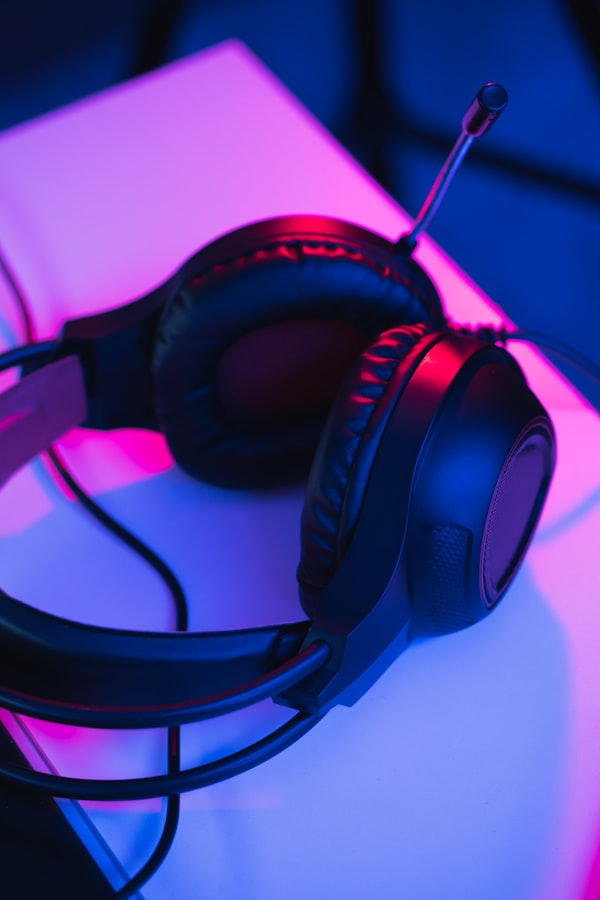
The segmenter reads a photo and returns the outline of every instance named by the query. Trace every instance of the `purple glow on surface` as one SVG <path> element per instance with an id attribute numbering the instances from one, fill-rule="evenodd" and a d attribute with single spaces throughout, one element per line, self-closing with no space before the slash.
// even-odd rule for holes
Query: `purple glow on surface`
<path id="1" fill-rule="evenodd" d="M 589 900 L 599 878 L 597 749 L 600 741 L 596 542 L 600 529 L 600 421 L 536 351 L 519 345 L 513 349 L 557 426 L 560 464 L 529 560 L 497 612 L 481 626 L 412 648 L 353 710 L 336 710 L 305 740 L 254 773 L 184 798 L 185 815 L 175 850 L 185 862 L 181 898 L 198 896 L 198 877 L 208 896 L 238 897 L 240 877 L 260 900 L 288 895 L 281 883 L 294 865 L 296 897 L 315 889 L 347 896 L 367 884 L 371 896 L 442 896 L 451 883 L 457 895 L 498 900 L 580 900 L 583 877 Z M 249 221 L 298 212 L 339 216 L 396 239 L 410 221 L 242 46 L 233 42 L 0 137 L 0 210 L 4 247 L 35 307 L 40 336 L 54 335 L 64 318 L 115 306 L 152 288 L 206 242 Z M 294 584 L 301 491 L 240 495 L 195 484 L 176 470 L 161 436 L 140 432 L 100 434 L 74 430 L 62 442 L 62 450 L 87 488 L 167 557 L 189 590 L 193 627 L 204 629 L 292 620 L 300 615 Z M 60 613 L 118 627 L 169 628 L 172 624 L 169 599 L 151 576 L 92 526 L 75 504 L 65 504 L 39 463 L 12 479 L 0 496 L 3 586 L 26 601 L 46 604 Z M 160 769 L 164 762 L 164 735 L 118 735 L 33 723 L 29 725 L 59 771 L 117 777 Z M 415 252 L 440 289 L 449 315 L 460 323 L 504 323 L 502 312 L 426 237 Z M 184 752 L 188 763 L 237 746 L 271 714 L 261 712 L 188 732 Z M 123 806 L 113 818 L 104 810 L 97 820 L 113 837 L 122 824 Z M 139 840 L 138 854 L 145 857 L 149 841 Z M 439 865 L 430 866 L 433 843 Z M 11 299 L 2 291 L 2 312 Z"/>
<path id="2" fill-rule="evenodd" d="M 1 186 L 10 185 L 13 202 L 0 205 L 6 253 L 21 278 L 26 295 L 35 298 L 39 336 L 53 335 L 67 315 L 110 308 L 141 295 L 163 280 L 190 255 L 213 239 L 244 224 L 269 217 L 303 213 L 332 215 L 370 225 L 394 237 L 408 221 L 381 189 L 357 175 L 359 166 L 327 139 L 320 126 L 294 101 L 243 47 L 233 42 L 195 58 L 178 62 L 153 79 L 146 78 L 112 90 L 5 134 L 0 148 Z M 300 158 L 308 178 L 290 177 L 290 160 Z M 176 165 L 165 165 L 164 135 L 170 135 L 168 153 L 176 154 Z M 231 140 L 232 122 L 243 139 L 244 153 L 239 157 L 239 142 Z M 220 89 L 206 92 L 206 76 Z M 55 225 L 50 232 L 43 224 L 51 219 Z M 346 189 L 349 178 L 355 182 L 352 192 Z M 46 164 L 38 165 L 41 151 Z"/>
<path id="3" fill-rule="evenodd" d="M 0 421 L 0 432 L 1 432 L 17 422 L 27 415 L 27 411 L 21 411 L 21 412 L 10 415 L 6 417 Z"/>
<path id="4" fill-rule="evenodd" d="M 600 825 L 597 829 L 597 837 L 595 843 L 595 849 L 592 858 L 592 862 L 588 872 L 586 874 L 586 878 L 583 890 L 581 896 L 581 900 L 597 900 L 600 896 Z"/>

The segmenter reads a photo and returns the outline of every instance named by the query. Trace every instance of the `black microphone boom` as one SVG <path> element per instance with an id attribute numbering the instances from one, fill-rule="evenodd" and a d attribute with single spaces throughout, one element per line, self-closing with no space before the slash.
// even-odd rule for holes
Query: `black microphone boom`
<path id="1" fill-rule="evenodd" d="M 508 94 L 500 84 L 488 83 L 482 87 L 468 108 L 462 120 L 462 131 L 440 171 L 422 207 L 414 221 L 413 227 L 409 233 L 401 237 L 397 245 L 399 251 L 409 256 L 416 246 L 419 235 L 427 229 L 441 202 L 456 172 L 475 138 L 484 135 L 508 104 Z"/>

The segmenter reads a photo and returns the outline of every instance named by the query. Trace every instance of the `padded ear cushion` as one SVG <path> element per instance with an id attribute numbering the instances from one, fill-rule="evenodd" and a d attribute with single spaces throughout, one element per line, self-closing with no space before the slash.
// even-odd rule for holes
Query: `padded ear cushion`
<path id="1" fill-rule="evenodd" d="M 413 263 L 343 241 L 301 238 L 245 247 L 239 256 L 228 245 L 229 255 L 185 283 L 163 311 L 157 330 L 152 362 L 155 414 L 176 462 L 187 472 L 203 480 L 231 487 L 262 487 L 306 476 L 331 401 L 352 360 L 377 334 L 397 324 L 424 321 L 441 325 L 445 322 L 438 295 L 424 273 L 415 272 Z"/>
<path id="2" fill-rule="evenodd" d="M 363 497 L 382 435 L 397 400 L 429 347 L 440 335 L 425 324 L 395 328 L 383 334 L 361 355 L 342 388 L 328 418 L 310 473 L 301 522 L 301 554 L 297 574 L 302 606 L 309 616 L 314 615 L 319 595 L 328 584 L 339 567 L 351 538 L 359 515 Z"/>

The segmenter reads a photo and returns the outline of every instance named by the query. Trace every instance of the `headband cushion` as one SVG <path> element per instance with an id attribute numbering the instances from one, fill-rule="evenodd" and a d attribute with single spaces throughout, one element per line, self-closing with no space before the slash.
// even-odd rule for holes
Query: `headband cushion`
<path id="1" fill-rule="evenodd" d="M 309 616 L 314 615 L 319 595 L 331 580 L 342 560 L 356 524 L 379 444 L 393 408 L 431 342 L 432 330 L 424 323 L 413 326 L 398 327 L 383 334 L 363 353 L 350 373 L 332 408 L 316 453 L 308 482 L 301 522 L 301 552 L 297 575 L 302 606 Z M 394 375 L 393 389 L 389 383 Z"/>
<path id="2" fill-rule="evenodd" d="M 163 310 L 157 329 L 152 360 L 155 414 L 176 462 L 192 476 L 228 487 L 265 487 L 305 477 L 329 407 L 343 377 L 360 350 L 380 333 L 400 323 L 445 321 L 438 296 L 428 279 L 416 280 L 408 262 L 357 248 L 350 243 L 291 239 L 233 254 L 187 281 Z"/>

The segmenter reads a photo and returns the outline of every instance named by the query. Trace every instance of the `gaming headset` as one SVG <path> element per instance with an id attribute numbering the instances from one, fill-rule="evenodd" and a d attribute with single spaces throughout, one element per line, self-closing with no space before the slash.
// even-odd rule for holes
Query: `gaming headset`
<path id="1" fill-rule="evenodd" d="M 502 347 L 447 322 L 437 290 L 411 253 L 472 139 L 484 132 L 508 102 L 503 87 L 484 85 L 464 117 L 462 133 L 411 232 L 395 244 L 357 225 L 317 216 L 279 218 L 243 227 L 204 247 L 153 293 L 115 310 L 67 322 L 57 339 L 3 354 L 1 367 L 22 366 L 22 379 L 0 397 L 0 481 L 4 481 L 73 426 L 102 429 L 141 427 L 162 431 L 177 465 L 199 479 L 230 488 L 267 487 L 308 478 L 302 517 L 298 582 L 305 621 L 218 633 L 148 633 L 84 625 L 36 610 L 0 591 L 0 704 L 13 711 L 62 723 L 107 728 L 172 727 L 238 709 L 268 697 L 297 711 L 276 733 L 218 762 L 147 778 L 100 782 L 29 773 L 1 763 L 0 776 L 62 797 L 131 799 L 183 791 L 219 780 L 261 762 L 299 737 L 336 703 L 353 703 L 373 680 L 391 648 L 396 656 L 413 635 L 443 634 L 473 624 L 493 611 L 515 576 L 538 521 L 556 461 L 553 425 L 513 357 Z"/>

